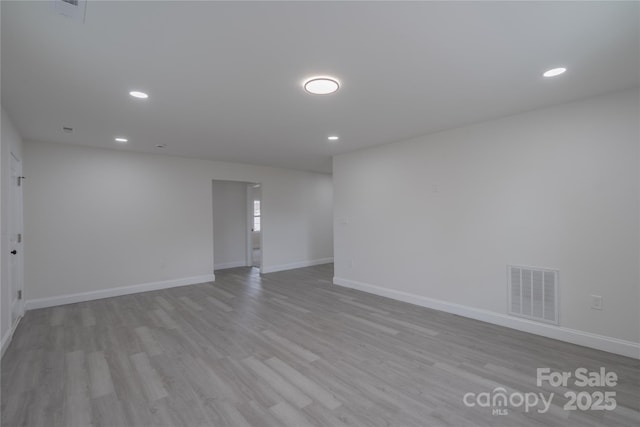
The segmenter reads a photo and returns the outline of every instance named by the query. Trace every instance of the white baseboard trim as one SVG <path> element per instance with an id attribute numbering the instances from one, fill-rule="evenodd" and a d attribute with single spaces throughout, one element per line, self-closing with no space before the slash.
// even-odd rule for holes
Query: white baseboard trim
<path id="1" fill-rule="evenodd" d="M 323 258 L 312 260 L 303 261 L 294 263 L 285 264 L 270 266 L 266 266 L 261 268 L 261 273 L 270 273 L 275 272 L 306 267 L 324 264 L 331 263 L 335 260 L 331 257 L 329 258 Z"/>
<path id="2" fill-rule="evenodd" d="M 15 324 L 10 328 L 9 329 L 2 338 L 1 340 L 0 347 L 0 357 L 1 359 L 4 355 L 13 337 L 14 333 L 17 328 L 23 317 L 24 316 L 20 316 Z"/>
<path id="3" fill-rule="evenodd" d="M 231 262 L 224 263 L 214 264 L 214 270 L 228 269 L 229 268 L 244 267 L 248 266 L 245 259 L 241 261 Z"/>
<path id="4" fill-rule="evenodd" d="M 30 310 L 94 300 L 151 291 L 215 281 L 215 274 L 198 276 L 155 282 L 106 289 L 51 297 L 27 300 L 25 303 L 26 310 Z"/>
<path id="5" fill-rule="evenodd" d="M 338 277 L 333 277 L 333 283 L 337 285 L 358 290 L 420 306 L 450 313 L 473 319 L 567 342 L 629 357 L 640 360 L 640 343 L 629 341 L 558 326 L 540 323 L 503 314 L 444 301 L 381 287 Z"/>

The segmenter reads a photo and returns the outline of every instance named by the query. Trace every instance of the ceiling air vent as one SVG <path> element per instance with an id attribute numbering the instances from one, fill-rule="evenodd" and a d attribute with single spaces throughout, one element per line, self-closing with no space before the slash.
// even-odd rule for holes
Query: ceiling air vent
<path id="1" fill-rule="evenodd" d="M 52 0 L 52 6 L 55 13 L 68 17 L 81 23 L 84 23 L 85 18 L 86 4 L 86 0 Z"/>
<path id="2" fill-rule="evenodd" d="M 559 325 L 558 316 L 558 278 L 559 272 L 556 270 L 517 266 L 510 266 L 508 268 L 508 281 L 509 305 L 508 310 L 509 314 L 533 320 Z"/>

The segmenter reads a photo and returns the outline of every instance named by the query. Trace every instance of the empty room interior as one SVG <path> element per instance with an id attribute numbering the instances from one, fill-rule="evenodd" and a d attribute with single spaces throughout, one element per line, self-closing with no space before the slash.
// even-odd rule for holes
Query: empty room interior
<path id="1" fill-rule="evenodd" d="M 0 1 L 1 26 L 0 273 L 0 425 L 5 426 L 214 426 L 219 427 L 640 426 L 640 2 L 586 2 L 160 1 Z"/>

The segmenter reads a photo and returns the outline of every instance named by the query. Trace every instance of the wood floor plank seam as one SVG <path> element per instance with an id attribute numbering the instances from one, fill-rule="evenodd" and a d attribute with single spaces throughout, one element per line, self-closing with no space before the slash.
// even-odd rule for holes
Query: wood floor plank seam
<path id="1" fill-rule="evenodd" d="M 2 360 L 0 413 L 2 426 L 186 426 L 255 427 L 308 426 L 331 427 L 519 426 L 524 427 L 557 426 L 636 426 L 640 424 L 640 361 L 545 338 L 333 285 L 331 264 L 261 275 L 251 267 L 216 271 L 216 282 L 168 289 L 42 309 L 27 312 Z M 556 371 L 571 371 L 581 366 L 595 371 L 603 367 L 617 373 L 619 380 L 615 389 L 618 408 L 614 411 L 564 411 L 565 392 L 586 390 L 572 385 L 558 387 L 536 386 L 536 367 L 546 367 Z M 466 392 L 489 392 L 499 386 L 511 393 L 541 392 L 558 394 L 546 414 L 526 413 L 520 408 L 510 408 L 508 416 L 494 416 L 489 408 L 467 407 L 462 400 Z"/>

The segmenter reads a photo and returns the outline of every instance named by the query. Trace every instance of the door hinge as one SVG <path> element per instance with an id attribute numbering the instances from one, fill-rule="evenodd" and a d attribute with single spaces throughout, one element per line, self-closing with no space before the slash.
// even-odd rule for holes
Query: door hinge
<path id="1" fill-rule="evenodd" d="M 17 177 L 17 185 L 20 186 L 22 185 L 22 181 L 26 178 L 23 176 L 19 176 L 21 177 Z"/>
<path id="2" fill-rule="evenodd" d="M 19 233 L 17 235 L 17 243 L 21 243 L 22 241 L 22 235 L 23 234 Z"/>
<path id="3" fill-rule="evenodd" d="M 17 294 L 18 298 L 18 300 L 21 300 L 22 298 L 22 290 L 18 290 Z"/>

